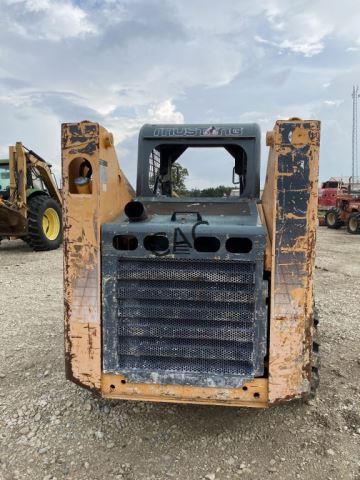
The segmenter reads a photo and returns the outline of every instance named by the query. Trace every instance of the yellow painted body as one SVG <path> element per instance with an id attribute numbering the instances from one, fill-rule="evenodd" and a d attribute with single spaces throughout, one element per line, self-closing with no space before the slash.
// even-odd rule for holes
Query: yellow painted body
<path id="1" fill-rule="evenodd" d="M 65 321 L 65 346 L 67 378 L 98 393 L 105 398 L 254 407 L 263 408 L 279 402 L 308 395 L 311 370 L 311 360 L 313 295 L 312 288 L 317 202 L 317 185 L 320 124 L 316 121 L 293 120 L 277 121 L 273 131 L 268 135 L 269 157 L 266 181 L 259 212 L 268 234 L 263 268 L 271 274 L 271 290 L 268 376 L 247 383 L 241 388 L 218 388 L 191 386 L 130 383 L 121 375 L 111 375 L 103 373 L 101 362 L 101 314 L 100 229 L 102 223 L 111 221 L 123 212 L 125 204 L 135 195 L 119 166 L 113 146 L 112 135 L 96 123 L 86 121 L 76 124 L 63 124 L 62 131 L 64 250 Z M 298 217 L 306 226 L 303 236 L 287 244 L 278 226 L 285 220 L 280 198 L 290 198 L 294 192 L 290 190 L 284 193 L 281 188 L 283 176 L 296 175 L 296 162 L 300 155 L 304 156 L 310 179 L 304 190 L 309 199 L 306 204 L 306 211 Z M 91 193 L 79 193 L 74 182 L 81 164 L 85 159 L 92 164 Z M 281 172 L 278 161 L 287 155 L 295 160 L 293 171 Z M 297 259 L 301 253 L 302 263 L 286 263 L 286 257 L 293 254 Z M 292 135 L 285 136 L 284 132 L 289 130 Z"/>
<path id="2" fill-rule="evenodd" d="M 65 299 L 65 352 L 68 378 L 90 389 L 101 391 L 101 292 L 100 257 L 100 230 L 102 223 L 112 220 L 122 212 L 126 203 L 133 198 L 134 193 L 119 167 L 111 134 L 97 124 L 85 121 L 78 124 L 64 124 L 62 128 L 63 206 L 64 238 L 64 277 Z M 85 161 L 90 162 L 92 169 L 92 187 L 89 193 L 79 193 L 75 181 L 78 177 L 81 165 Z"/>
<path id="3" fill-rule="evenodd" d="M 306 395 L 310 390 L 311 360 L 313 328 L 312 322 L 314 301 L 313 294 L 313 276 L 315 252 L 315 241 L 317 221 L 318 171 L 320 121 L 290 121 L 277 121 L 273 132 L 268 135 L 267 143 L 270 148 L 266 180 L 262 200 L 262 205 L 271 243 L 271 273 L 270 318 L 269 373 L 269 402 L 273 403 Z M 303 193 L 309 197 L 305 213 L 285 214 L 280 201 L 282 190 L 278 187 L 283 183 L 281 180 L 297 174 L 298 166 L 294 163 L 292 170 L 283 172 L 279 167 L 279 158 L 297 155 L 299 150 L 306 153 L 306 160 L 309 170 L 309 181 Z M 305 235 L 297 237 L 294 243 L 288 244 L 284 239 L 284 228 L 290 229 L 296 220 L 306 222 Z M 289 123 L 293 125 L 291 138 L 291 142 L 285 142 L 283 132 Z M 290 199 L 292 191 L 286 193 Z M 295 256 L 303 260 L 296 260 Z"/>

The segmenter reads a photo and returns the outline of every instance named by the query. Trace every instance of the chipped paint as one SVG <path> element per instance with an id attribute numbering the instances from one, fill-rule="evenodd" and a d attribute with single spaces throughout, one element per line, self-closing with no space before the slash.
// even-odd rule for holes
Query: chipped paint
<path id="1" fill-rule="evenodd" d="M 105 139 L 110 137 L 108 132 L 97 124 L 85 121 L 77 124 L 63 124 L 62 129 L 63 208 L 64 234 L 64 291 L 65 313 L 65 357 L 67 378 L 87 388 L 99 391 L 101 386 L 101 313 L 100 290 L 100 227 L 102 222 L 112 220 L 123 211 L 123 207 L 133 196 L 133 192 L 127 181 L 120 181 L 124 176 L 118 165 L 116 154 L 113 145 Z M 79 174 L 79 166 L 84 159 L 90 162 L 92 167 L 92 190 L 90 194 L 77 194 L 74 188 L 74 180 Z M 106 191 L 100 188 L 100 160 L 106 163 L 108 182 Z"/>
<path id="2" fill-rule="evenodd" d="M 263 207 L 272 240 L 272 257 L 269 371 L 269 403 L 276 403 L 298 397 L 308 393 L 310 386 L 310 355 L 312 340 L 311 324 L 313 305 L 312 279 L 313 273 L 316 230 L 317 188 L 320 125 L 319 121 L 277 121 L 274 130 L 269 136 L 272 144 L 270 150 L 267 177 L 263 198 Z"/>
<path id="3" fill-rule="evenodd" d="M 269 378 L 257 378 L 239 388 L 224 388 L 171 384 L 131 383 L 125 376 L 104 373 L 101 366 L 100 255 L 100 226 L 116 217 L 122 210 L 125 202 L 131 198 L 132 192 L 118 167 L 112 142 L 106 141 L 108 133 L 96 124 L 87 122 L 63 125 L 63 166 L 65 239 L 64 246 L 65 286 L 65 328 L 67 376 L 76 383 L 96 391 L 106 398 L 255 407 L 264 407 L 304 395 L 308 392 L 311 370 L 312 318 L 313 302 L 312 281 L 315 241 L 319 136 L 320 124 L 316 121 L 293 121 L 278 121 L 267 139 L 270 149 L 266 184 L 259 211 L 263 225 L 267 226 L 268 234 L 266 244 L 264 269 L 271 272 Z M 69 165 L 79 156 L 90 161 L 93 168 L 92 194 L 88 195 L 70 193 Z M 112 170 L 107 177 L 113 182 L 104 192 L 101 188 L 98 162 L 100 158 L 107 161 Z"/>
<path id="4" fill-rule="evenodd" d="M 102 377 L 102 388 L 103 396 L 107 398 L 118 399 L 145 400 L 145 401 L 166 402 L 187 403 L 204 404 L 264 408 L 268 406 L 267 401 L 267 379 L 255 379 L 254 381 L 248 382 L 240 388 L 225 389 L 221 388 L 177 385 L 137 384 L 131 383 L 127 383 L 123 376 L 104 374 Z"/>

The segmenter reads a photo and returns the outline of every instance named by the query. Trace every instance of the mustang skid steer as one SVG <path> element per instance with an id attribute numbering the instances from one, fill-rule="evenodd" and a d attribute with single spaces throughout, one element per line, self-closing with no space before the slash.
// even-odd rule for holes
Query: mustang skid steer
<path id="1" fill-rule="evenodd" d="M 296 119 L 277 121 L 273 130 L 267 134 L 267 144 L 270 148 L 264 193 L 259 199 L 260 131 L 256 124 L 226 125 L 144 125 L 139 136 L 137 188 L 136 197 L 118 165 L 111 134 L 98 124 L 86 121 L 76 124 L 64 124 L 62 131 L 63 186 L 64 191 L 65 343 L 67 378 L 106 398 L 255 407 L 265 407 L 292 399 L 309 397 L 317 387 L 319 366 L 313 291 L 314 251 L 317 219 L 318 165 L 320 122 Z M 225 198 L 181 198 L 172 194 L 177 170 L 172 166 L 188 148 L 223 148 L 230 154 L 233 168 L 228 171 L 238 189 L 238 195 Z"/>

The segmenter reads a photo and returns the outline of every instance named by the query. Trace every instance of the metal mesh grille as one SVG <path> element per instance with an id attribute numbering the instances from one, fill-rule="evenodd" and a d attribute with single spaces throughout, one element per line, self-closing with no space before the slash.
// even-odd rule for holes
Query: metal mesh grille
<path id="1" fill-rule="evenodd" d="M 255 332 L 255 263 L 250 262 L 183 259 L 132 259 L 121 258 L 118 263 L 117 277 L 118 319 L 117 329 L 119 370 L 138 369 L 160 372 L 248 375 L 253 375 L 253 359 Z"/>

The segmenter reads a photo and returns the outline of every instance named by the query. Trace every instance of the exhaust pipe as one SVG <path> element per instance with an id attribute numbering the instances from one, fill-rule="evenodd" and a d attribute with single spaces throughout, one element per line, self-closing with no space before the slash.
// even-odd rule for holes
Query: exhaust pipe
<path id="1" fill-rule="evenodd" d="M 142 202 L 138 201 L 134 200 L 136 201 L 131 201 L 126 204 L 125 209 L 124 208 L 125 213 L 131 222 L 136 222 L 145 220 L 147 218 L 147 214 L 144 206 Z"/>

